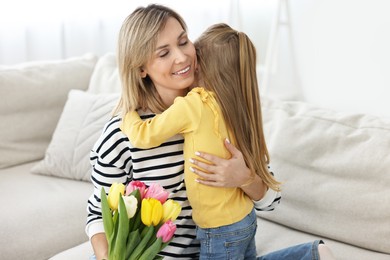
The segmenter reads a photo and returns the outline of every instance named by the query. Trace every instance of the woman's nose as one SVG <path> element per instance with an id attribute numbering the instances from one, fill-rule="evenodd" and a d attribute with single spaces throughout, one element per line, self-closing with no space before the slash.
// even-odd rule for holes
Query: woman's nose
<path id="1" fill-rule="evenodd" d="M 175 63 L 180 63 L 185 61 L 186 59 L 186 55 L 181 49 L 177 48 L 175 52 Z"/>

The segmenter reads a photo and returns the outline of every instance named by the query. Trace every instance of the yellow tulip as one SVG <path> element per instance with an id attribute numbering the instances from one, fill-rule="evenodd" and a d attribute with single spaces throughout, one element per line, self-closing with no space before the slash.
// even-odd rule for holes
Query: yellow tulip
<path id="1" fill-rule="evenodd" d="M 108 201 L 109 207 L 113 210 L 117 210 L 118 208 L 119 201 L 119 197 L 124 195 L 125 187 L 122 183 L 113 183 L 110 188 L 109 191 L 107 199 Z"/>
<path id="2" fill-rule="evenodd" d="M 156 199 L 152 198 L 147 198 L 149 199 L 144 199 L 142 200 L 141 209 L 141 219 L 143 223 L 147 226 L 149 226 L 153 224 L 153 226 L 155 226 L 159 224 L 162 218 L 163 207 L 160 201 Z"/>
<path id="3" fill-rule="evenodd" d="M 168 199 L 163 205 L 163 216 L 162 221 L 165 222 L 169 220 L 174 221 L 176 220 L 181 211 L 181 205 L 177 202 L 171 199 Z"/>

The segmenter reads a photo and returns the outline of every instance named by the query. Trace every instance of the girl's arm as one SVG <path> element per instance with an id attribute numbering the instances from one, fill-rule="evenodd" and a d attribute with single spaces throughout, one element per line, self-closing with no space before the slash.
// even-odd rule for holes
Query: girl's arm
<path id="1" fill-rule="evenodd" d="M 201 101 L 198 94 L 189 93 L 186 97 L 180 97 L 176 98 L 174 103 L 166 110 L 160 114 L 156 114 L 153 118 L 145 120 L 141 119 L 136 111 L 132 111 L 127 113 L 124 118 L 121 127 L 122 132 L 127 135 L 130 141 L 135 147 L 145 149 L 158 146 L 171 137 L 177 134 L 182 134 L 193 130 L 199 123 L 201 110 Z"/>

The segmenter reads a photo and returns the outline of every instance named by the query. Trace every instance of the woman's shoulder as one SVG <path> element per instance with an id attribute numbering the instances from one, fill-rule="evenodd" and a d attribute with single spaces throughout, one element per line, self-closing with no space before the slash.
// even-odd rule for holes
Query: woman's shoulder
<path id="1" fill-rule="evenodd" d="M 120 129 L 121 121 L 122 123 L 122 118 L 118 116 L 114 116 L 105 124 L 102 130 L 100 135 L 95 143 L 95 144 L 92 150 L 98 153 L 103 150 L 106 150 L 114 144 L 118 144 L 124 142 L 126 146 L 128 141 L 128 140 L 126 136 L 124 135 Z"/>
<path id="2" fill-rule="evenodd" d="M 114 131 L 119 128 L 122 121 L 122 118 L 119 116 L 114 116 L 107 122 L 106 123 L 103 128 L 103 134 L 106 133 Z"/>

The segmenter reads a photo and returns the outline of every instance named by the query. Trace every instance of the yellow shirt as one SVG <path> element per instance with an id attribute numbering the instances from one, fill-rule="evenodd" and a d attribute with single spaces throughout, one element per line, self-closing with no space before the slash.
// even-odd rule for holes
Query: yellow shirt
<path id="1" fill-rule="evenodd" d="M 167 110 L 151 119 L 143 121 L 135 111 L 127 113 L 124 118 L 121 129 L 129 138 L 131 143 L 136 147 L 145 149 L 158 146 L 166 140 L 176 134 L 183 134 L 184 138 L 185 180 L 187 195 L 193 210 L 193 219 L 196 224 L 202 228 L 212 228 L 231 224 L 241 220 L 253 209 L 253 201 L 239 188 L 226 188 L 212 187 L 200 184 L 195 181 L 198 176 L 189 170 L 189 166 L 196 167 L 189 162 L 190 157 L 195 157 L 195 151 L 204 151 L 227 159 L 231 156 L 224 145 L 224 138 L 230 137 L 219 106 L 213 93 L 207 91 L 199 87 L 193 89 L 184 97 L 177 97 L 174 102 Z"/>

